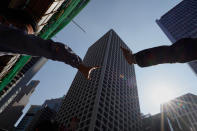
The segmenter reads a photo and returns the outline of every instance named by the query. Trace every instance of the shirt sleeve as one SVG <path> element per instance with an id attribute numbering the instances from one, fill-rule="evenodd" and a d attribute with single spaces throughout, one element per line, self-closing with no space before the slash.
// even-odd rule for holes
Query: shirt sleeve
<path id="1" fill-rule="evenodd" d="M 143 50 L 134 54 L 135 59 L 137 64 L 142 67 L 145 67 L 159 64 L 170 63 L 184 63 L 192 61 L 197 60 L 197 52 L 196 54 L 197 46 L 197 39 L 189 38 L 182 38 L 170 46 L 160 46 Z"/>
<path id="2" fill-rule="evenodd" d="M 79 68 L 78 67 L 82 62 L 81 58 L 72 51 L 68 46 L 63 44 L 64 43 L 56 42 L 52 41 L 54 40 L 45 40 L 37 36 L 33 35 L 29 35 L 24 32 L 23 31 L 16 28 L 5 26 L 1 24 L 0 25 L 0 51 L 5 52 L 20 54 L 24 54 L 34 56 L 41 56 L 50 59 L 63 62 L 70 65 L 75 68 Z"/>
<path id="3" fill-rule="evenodd" d="M 146 67 L 155 65 L 165 63 L 172 63 L 172 62 L 170 58 L 170 57 L 172 54 L 171 50 L 169 46 L 158 46 L 160 47 L 156 47 L 143 50 L 135 54 L 134 55 L 135 59 L 137 64 L 142 67 Z"/>

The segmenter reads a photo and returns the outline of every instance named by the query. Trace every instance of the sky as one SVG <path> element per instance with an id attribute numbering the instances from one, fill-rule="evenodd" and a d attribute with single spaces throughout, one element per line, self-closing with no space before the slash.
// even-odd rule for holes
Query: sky
<path id="1" fill-rule="evenodd" d="M 158 19 L 182 0 L 91 0 L 90 2 L 74 19 L 79 25 L 85 29 L 86 33 L 82 31 L 74 24 L 72 22 L 54 37 L 53 40 L 62 42 L 70 46 L 82 59 L 84 56 L 89 46 L 90 46 L 101 37 L 110 29 L 114 29 L 121 38 L 129 47 L 134 53 L 144 49 L 162 45 L 170 45 L 171 43 L 156 23 L 155 20 Z M 190 92 L 190 93 L 197 94 L 197 79 L 196 75 L 187 64 L 164 64 L 155 66 L 143 68 L 135 65 L 135 69 L 137 82 L 138 92 L 141 112 L 144 114 L 150 113 L 155 114 L 160 112 L 160 103 L 166 101 Z M 40 80 L 40 83 L 31 97 L 28 105 L 23 112 L 26 112 L 30 105 L 42 105 L 46 99 L 58 98 L 66 94 L 72 82 L 77 70 L 63 63 L 49 60 L 33 78 L 35 80 Z"/>

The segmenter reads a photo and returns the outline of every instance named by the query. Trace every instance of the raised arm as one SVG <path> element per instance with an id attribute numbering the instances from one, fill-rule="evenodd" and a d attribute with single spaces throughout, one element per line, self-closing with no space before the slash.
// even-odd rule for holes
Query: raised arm
<path id="1" fill-rule="evenodd" d="M 197 52 L 196 54 L 197 48 L 197 39 L 193 38 L 182 38 L 170 46 L 160 46 L 143 50 L 138 52 L 134 54 L 132 54 L 132 52 L 126 49 L 121 47 L 121 48 L 126 59 L 129 64 L 137 64 L 142 67 L 152 66 L 154 65 L 168 63 L 184 63 L 192 61 L 197 60 Z"/>
<path id="2" fill-rule="evenodd" d="M 24 54 L 34 56 L 41 56 L 50 59 L 63 62 L 70 65 L 75 68 L 79 69 L 84 75 L 85 77 L 89 79 L 92 69 L 95 69 L 95 67 L 91 67 L 85 66 L 82 62 L 81 58 L 72 51 L 68 46 L 63 44 L 59 42 L 55 42 L 51 40 L 46 40 L 42 39 L 37 36 L 33 35 L 29 35 L 22 31 L 16 28 L 14 28 L 3 25 L 0 24 L 0 51 L 3 52 L 7 52 L 19 54 Z"/>

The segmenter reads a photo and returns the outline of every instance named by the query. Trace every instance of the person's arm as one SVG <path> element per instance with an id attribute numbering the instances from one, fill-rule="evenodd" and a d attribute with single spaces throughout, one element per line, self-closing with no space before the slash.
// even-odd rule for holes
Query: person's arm
<path id="1" fill-rule="evenodd" d="M 197 46 L 197 39 L 189 38 L 182 38 L 170 46 L 162 46 L 146 49 L 141 51 L 134 54 L 132 54 L 132 52 L 126 49 L 123 49 L 121 48 L 125 57 L 129 64 L 137 64 L 142 67 L 145 67 L 159 64 L 168 63 L 182 63 L 189 62 L 195 60 L 197 60 L 197 52 L 196 54 Z"/>
<path id="2" fill-rule="evenodd" d="M 15 29 L 7 26 L 1 25 L 0 26 L 0 51 L 20 54 L 24 54 L 34 56 L 41 56 L 50 59 L 63 62 L 72 66 L 73 67 L 79 69 L 89 80 L 89 76 L 93 68 L 94 69 L 98 67 L 91 67 L 85 66 L 82 62 L 81 58 L 72 51 L 68 46 L 63 44 L 59 42 L 55 42 L 51 40 L 45 40 L 33 35 L 28 35 L 24 32 L 18 29 Z"/>
<path id="3" fill-rule="evenodd" d="M 68 46 L 63 44 L 59 42 L 55 42 L 51 40 L 45 40 L 34 35 L 29 35 L 22 31 L 18 29 L 9 27 L 8 26 L 0 25 L 0 45 L 1 49 L 0 50 L 3 52 L 7 52 L 20 54 L 24 54 L 34 56 L 42 56 L 47 58 L 50 59 L 63 62 L 70 65 L 75 68 L 77 68 L 82 62 L 81 58 L 74 53 Z"/>
<path id="4" fill-rule="evenodd" d="M 171 47 L 169 46 L 158 46 L 160 47 L 156 47 L 147 49 L 140 51 L 135 54 L 133 54 L 133 58 L 134 57 L 137 64 L 141 67 L 153 66 L 154 65 L 166 63 L 175 63 L 175 61 L 173 61 L 172 56 L 175 54 L 171 51 Z"/>

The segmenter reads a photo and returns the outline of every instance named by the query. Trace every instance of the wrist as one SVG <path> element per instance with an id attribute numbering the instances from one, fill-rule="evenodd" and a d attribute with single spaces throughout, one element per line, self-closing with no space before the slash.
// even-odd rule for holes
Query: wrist
<path id="1" fill-rule="evenodd" d="M 137 64 L 136 60 L 136 56 L 135 55 L 131 56 L 133 57 L 133 63 L 136 64 Z"/>
<path id="2" fill-rule="evenodd" d="M 82 63 L 80 63 L 77 67 L 78 70 L 84 69 L 85 65 Z"/>

